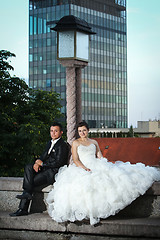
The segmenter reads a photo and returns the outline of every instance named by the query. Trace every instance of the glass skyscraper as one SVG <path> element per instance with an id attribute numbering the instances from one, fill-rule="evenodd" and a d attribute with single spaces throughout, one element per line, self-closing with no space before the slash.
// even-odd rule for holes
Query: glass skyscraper
<path id="1" fill-rule="evenodd" d="M 29 86 L 36 89 L 54 90 L 60 94 L 62 107 L 61 111 L 66 114 L 66 77 L 65 68 L 57 61 L 57 41 L 56 32 L 49 30 L 54 27 L 56 22 L 66 15 L 73 15 L 82 19 L 89 23 L 92 29 L 96 34 L 90 36 L 90 58 L 88 66 L 82 69 L 82 119 L 88 122 L 90 127 L 100 127 L 104 126 L 120 128 L 127 127 L 128 112 L 127 93 L 127 39 L 126 16 L 126 0 L 29 0 Z"/>

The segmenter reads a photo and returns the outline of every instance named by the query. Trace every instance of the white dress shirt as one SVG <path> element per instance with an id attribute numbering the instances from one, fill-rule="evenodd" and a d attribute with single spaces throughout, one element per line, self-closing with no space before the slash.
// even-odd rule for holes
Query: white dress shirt
<path id="1" fill-rule="evenodd" d="M 52 149 L 55 144 L 60 138 L 57 139 L 53 140 L 52 138 L 51 142 L 51 146 L 49 150 L 48 149 L 48 153 L 49 155 Z"/>

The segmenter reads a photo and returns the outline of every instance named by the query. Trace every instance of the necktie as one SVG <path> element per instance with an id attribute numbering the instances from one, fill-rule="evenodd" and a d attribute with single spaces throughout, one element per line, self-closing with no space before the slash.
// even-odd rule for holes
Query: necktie
<path id="1" fill-rule="evenodd" d="M 49 155 L 54 145 L 54 141 L 52 141 L 50 149 L 49 148 L 48 153 Z"/>

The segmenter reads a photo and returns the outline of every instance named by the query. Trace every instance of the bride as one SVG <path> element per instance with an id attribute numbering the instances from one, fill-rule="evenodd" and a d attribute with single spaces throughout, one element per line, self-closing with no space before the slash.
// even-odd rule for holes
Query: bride
<path id="1" fill-rule="evenodd" d="M 128 205 L 139 196 L 144 194 L 154 181 L 160 181 L 160 171 L 153 167 L 146 166 L 142 163 L 132 164 L 118 161 L 114 164 L 107 161 L 107 159 L 103 157 L 97 142 L 94 140 L 88 138 L 89 129 L 86 122 L 80 122 L 77 127 L 79 138 L 73 142 L 72 147 L 73 164 L 61 168 L 56 176 L 56 180 L 51 191 L 46 199 L 48 207 L 48 212 L 52 219 L 58 222 L 62 222 L 69 221 L 73 222 L 78 220 L 89 219 L 91 226 L 99 222 L 101 218 L 106 218 L 117 213 Z"/>

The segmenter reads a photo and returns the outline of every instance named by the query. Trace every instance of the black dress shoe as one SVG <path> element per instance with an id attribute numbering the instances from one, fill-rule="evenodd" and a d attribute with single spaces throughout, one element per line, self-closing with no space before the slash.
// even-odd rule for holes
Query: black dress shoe
<path id="1" fill-rule="evenodd" d="M 16 198 L 21 199 L 26 199 L 31 200 L 32 199 L 32 195 L 30 193 L 26 192 L 21 195 L 17 195 Z"/>
<path id="2" fill-rule="evenodd" d="M 28 212 L 24 210 L 20 209 L 19 208 L 16 212 L 8 214 L 12 217 L 19 216 L 29 215 L 28 214 Z"/>

